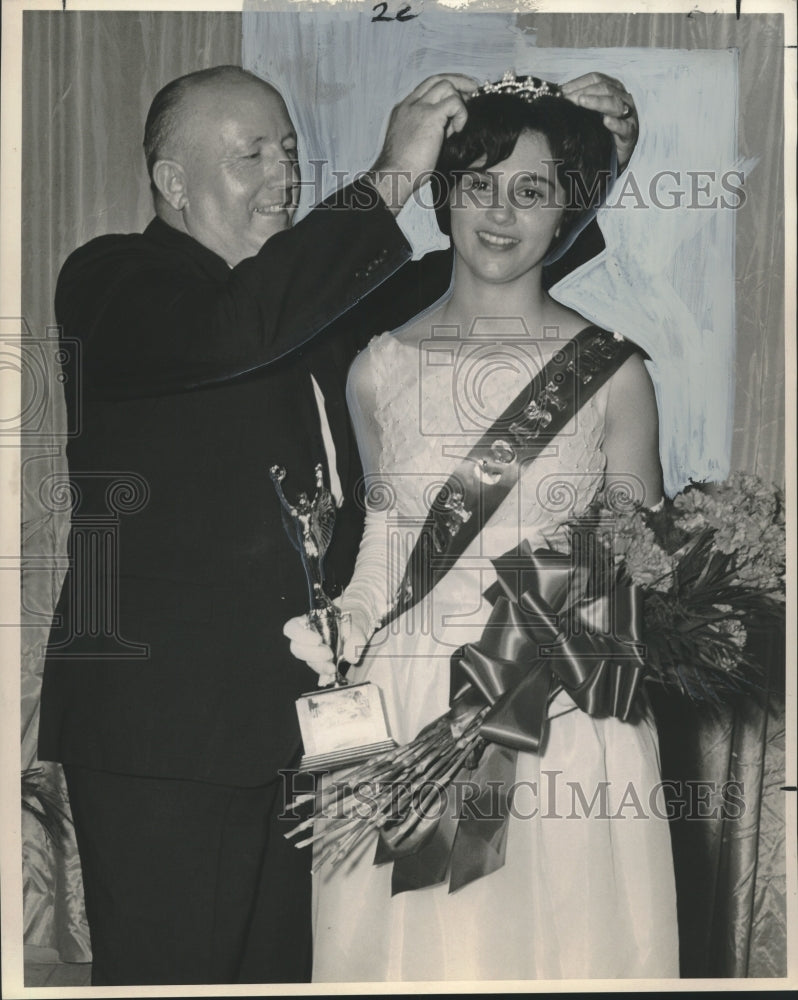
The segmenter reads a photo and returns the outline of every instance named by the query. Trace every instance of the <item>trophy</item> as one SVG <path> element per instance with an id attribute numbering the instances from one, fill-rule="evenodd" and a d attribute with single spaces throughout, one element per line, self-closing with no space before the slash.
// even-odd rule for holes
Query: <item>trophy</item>
<path id="1" fill-rule="evenodd" d="M 284 527 L 292 544 L 299 552 L 307 580 L 309 601 L 308 622 L 332 652 L 336 679 L 332 686 L 302 695 L 296 703 L 305 752 L 299 770 L 328 770 L 358 762 L 397 745 L 389 736 L 380 692 L 376 685 L 369 683 L 349 684 L 341 672 L 342 614 L 324 590 L 323 559 L 332 538 L 336 508 L 331 492 L 324 486 L 322 464 L 315 466 L 316 491 L 312 499 L 303 491 L 292 505 L 286 497 L 282 485 L 286 475 L 285 469 L 277 465 L 270 467 L 270 475 L 280 502 Z"/>
<path id="2" fill-rule="evenodd" d="M 315 466 L 316 492 L 311 501 L 305 492 L 300 493 L 295 504 L 289 504 L 281 485 L 286 475 L 285 469 L 276 465 L 271 467 L 270 474 L 281 505 L 284 526 L 290 540 L 299 553 L 307 580 L 310 609 L 308 615 L 309 622 L 332 652 L 336 671 L 335 686 L 345 685 L 347 681 L 338 668 L 341 649 L 341 612 L 324 591 L 323 559 L 331 541 L 335 519 L 335 503 L 329 490 L 324 487 L 322 464 Z"/>

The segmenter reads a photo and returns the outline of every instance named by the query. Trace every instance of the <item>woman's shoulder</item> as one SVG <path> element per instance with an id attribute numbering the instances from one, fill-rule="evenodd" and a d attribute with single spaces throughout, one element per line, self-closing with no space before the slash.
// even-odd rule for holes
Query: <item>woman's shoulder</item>
<path id="1" fill-rule="evenodd" d="M 353 361 L 350 372 L 356 374 L 372 366 L 379 366 L 386 363 L 393 364 L 397 354 L 404 353 L 401 348 L 416 347 L 430 337 L 438 309 L 417 317 L 401 327 L 375 335 Z"/>
<path id="2" fill-rule="evenodd" d="M 350 378 L 355 377 L 378 364 L 381 356 L 393 348 L 393 334 L 388 330 L 373 336 L 363 349 L 357 354 L 350 366 L 349 372 Z"/>
<path id="3" fill-rule="evenodd" d="M 621 363 L 611 379 L 614 396 L 623 398 L 624 395 L 648 395 L 653 393 L 653 383 L 645 362 L 648 356 L 643 349 L 634 345 L 628 357 Z"/>
<path id="4" fill-rule="evenodd" d="M 372 394 L 376 384 L 382 382 L 396 363 L 396 353 L 398 346 L 392 331 L 385 331 L 372 337 L 364 349 L 360 351 L 351 363 L 347 378 L 347 391 L 351 392 Z"/>

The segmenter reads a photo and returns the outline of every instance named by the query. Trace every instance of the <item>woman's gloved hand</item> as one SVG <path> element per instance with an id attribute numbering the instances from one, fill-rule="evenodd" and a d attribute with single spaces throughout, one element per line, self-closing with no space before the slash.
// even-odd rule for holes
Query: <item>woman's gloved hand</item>
<path id="1" fill-rule="evenodd" d="M 323 687 L 333 684 L 336 678 L 336 669 L 332 652 L 315 629 L 310 625 L 307 615 L 299 615 L 284 624 L 283 632 L 290 641 L 290 651 L 296 658 L 305 662 L 319 675 L 319 686 Z M 362 616 L 344 612 L 341 617 L 340 625 L 341 635 L 341 660 L 354 666 L 359 662 L 368 643 L 365 626 L 361 620 Z"/>

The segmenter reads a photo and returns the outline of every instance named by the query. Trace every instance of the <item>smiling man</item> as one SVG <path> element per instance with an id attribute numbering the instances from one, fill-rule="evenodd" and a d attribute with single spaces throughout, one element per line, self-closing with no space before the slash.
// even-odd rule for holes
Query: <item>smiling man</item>
<path id="1" fill-rule="evenodd" d="M 297 136 L 280 93 L 256 78 L 229 72 L 202 77 L 183 78 L 161 92 L 153 103 L 145 130 L 145 153 L 154 186 L 157 215 L 169 225 L 188 234 L 233 266 L 247 257 L 256 255 L 268 238 L 289 227 L 296 205 L 297 167 Z M 208 142 L 211 135 L 219 141 Z"/>

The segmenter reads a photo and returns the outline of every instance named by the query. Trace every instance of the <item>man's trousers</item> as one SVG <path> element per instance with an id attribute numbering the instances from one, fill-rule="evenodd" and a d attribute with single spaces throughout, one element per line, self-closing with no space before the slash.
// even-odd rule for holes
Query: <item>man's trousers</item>
<path id="1" fill-rule="evenodd" d="M 279 818 L 284 802 L 282 779 L 257 788 L 230 787 L 183 780 L 129 776 L 66 765 L 65 772 L 83 872 L 84 891 L 93 955 L 92 985 L 307 982 L 311 975 L 310 852 L 297 850 L 283 835 L 294 823 Z"/>

